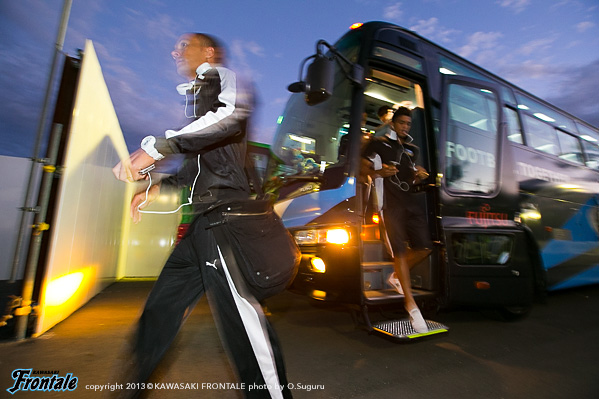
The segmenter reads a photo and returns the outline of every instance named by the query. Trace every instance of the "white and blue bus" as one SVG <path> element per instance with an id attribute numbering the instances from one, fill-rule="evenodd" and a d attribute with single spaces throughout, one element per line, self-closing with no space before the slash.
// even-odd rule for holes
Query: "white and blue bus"
<path id="1" fill-rule="evenodd" d="M 411 135 L 421 151 L 420 162 L 430 173 L 427 189 L 418 198 L 425 206 L 435 251 L 410 273 L 416 300 L 433 306 L 472 305 L 498 309 L 507 316 L 522 316 L 530 310 L 535 294 L 599 282 L 599 130 L 408 30 L 388 23 L 371 22 L 351 28 L 334 46 L 320 40 L 304 80 L 300 66 L 300 82 L 289 86 L 292 94 L 280 119 L 271 150 L 272 154 L 266 188 L 278 196 L 276 208 L 302 250 L 303 259 L 291 289 L 316 299 L 346 303 L 359 310 L 370 327 L 368 310 L 379 305 L 402 303 L 403 298 L 386 281 L 394 266 L 381 239 L 383 233 L 359 179 L 362 133 L 373 133 L 378 125 L 377 110 L 382 106 L 408 105 L 413 110 Z M 339 144 L 345 140 L 348 147 L 340 156 Z"/>

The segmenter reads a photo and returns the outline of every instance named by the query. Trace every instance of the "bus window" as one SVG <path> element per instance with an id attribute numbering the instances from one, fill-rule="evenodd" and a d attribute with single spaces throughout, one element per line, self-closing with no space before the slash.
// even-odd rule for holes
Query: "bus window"
<path id="1" fill-rule="evenodd" d="M 395 75 L 377 70 L 372 70 L 370 77 L 366 78 L 367 84 L 365 91 L 367 107 L 367 113 L 371 106 L 375 113 L 379 106 L 385 105 L 394 106 L 402 105 L 411 108 L 418 107 L 423 108 L 423 100 L 422 91 L 419 85 L 408 80 Z"/>
<path id="2" fill-rule="evenodd" d="M 475 265 L 502 265 L 507 263 L 510 259 L 512 254 L 514 243 L 514 237 L 509 235 L 481 233 L 453 233 L 451 243 L 454 260 L 459 264 L 464 266 Z"/>
<path id="3" fill-rule="evenodd" d="M 586 164 L 588 167 L 599 171 L 599 132 L 588 127 L 580 123 L 576 123 L 580 136 L 585 154 Z"/>
<path id="4" fill-rule="evenodd" d="M 559 144 L 558 142 L 555 128 L 539 119 L 538 116 L 532 116 L 527 114 L 524 116 L 525 126 L 525 134 L 528 145 L 540 151 L 558 156 Z"/>
<path id="5" fill-rule="evenodd" d="M 416 70 L 421 71 L 423 70 L 423 65 L 421 60 L 413 56 L 403 54 L 397 50 L 391 50 L 380 46 L 374 48 L 373 52 L 373 56 L 378 57 L 385 58 L 397 63 L 404 65 Z"/>
<path id="6" fill-rule="evenodd" d="M 560 153 L 559 157 L 568 161 L 579 164 L 585 164 L 582 156 L 582 152 L 579 140 L 575 137 L 559 130 L 557 130 L 557 134 L 560 146 Z"/>
<path id="7" fill-rule="evenodd" d="M 459 62 L 453 60 L 443 55 L 439 55 L 439 73 L 446 75 L 458 75 L 472 78 L 488 82 L 494 82 L 489 77 Z M 510 89 L 505 86 L 501 86 L 502 100 L 506 103 L 516 106 L 514 95 Z"/>
<path id="8" fill-rule="evenodd" d="M 486 76 L 480 73 L 469 68 L 462 64 L 452 60 L 440 54 L 439 59 L 440 65 L 439 72 L 443 74 L 450 75 L 459 75 L 473 78 L 486 81 L 491 81 Z"/>
<path id="9" fill-rule="evenodd" d="M 333 94 L 331 98 L 324 102 L 313 106 L 307 105 L 303 94 L 297 93 L 291 96 L 283 113 L 278 120 L 277 131 L 272 146 L 272 156 L 269 162 L 268 171 L 268 179 L 265 184 L 265 192 L 272 193 L 278 193 L 283 186 L 296 184 L 300 185 L 306 182 L 305 178 L 316 177 L 330 166 L 339 164 L 339 146 L 341 137 L 346 134 L 349 126 L 352 87 L 349 81 L 340 70 L 337 63 L 336 68 Z M 359 53 L 361 33 L 356 32 L 341 39 L 336 46 L 337 50 L 352 62 L 356 61 Z M 315 180 L 308 185 L 302 193 L 320 189 L 320 183 Z M 278 198 L 283 199 L 288 193 Z"/>
<path id="10" fill-rule="evenodd" d="M 532 114 L 539 119 L 571 132 L 576 132 L 576 128 L 573 121 L 569 118 L 560 113 L 557 112 L 544 105 L 525 96 L 518 93 L 516 95 L 518 102 L 518 108 L 528 112 L 528 113 Z"/>
<path id="11" fill-rule="evenodd" d="M 599 170 L 599 146 L 596 144 L 586 140 L 582 141 L 586 157 L 586 165 L 590 168 L 597 170 Z"/>
<path id="12" fill-rule="evenodd" d="M 580 134 L 580 137 L 585 140 L 594 144 L 599 145 L 599 132 L 589 128 L 584 125 L 577 123 L 576 125 Z"/>
<path id="13" fill-rule="evenodd" d="M 509 140 L 516 143 L 523 144 L 522 132 L 518 114 L 516 110 L 506 107 L 504 109 L 505 120 L 507 124 L 508 131 L 507 136 Z"/>
<path id="14" fill-rule="evenodd" d="M 302 94 L 292 95 L 283 114 L 280 118 L 276 136 L 272 147 L 274 156 L 274 163 L 270 166 L 269 174 L 271 178 L 266 187 L 267 192 L 278 190 L 284 182 L 282 178 L 291 178 L 301 176 L 312 176 L 320 174 L 325 168 L 339 162 L 338 150 L 341 137 L 346 133 L 349 125 L 349 115 L 351 87 L 347 79 L 342 78 L 336 82 L 333 96 L 329 100 L 314 106 L 307 105 Z"/>
<path id="15" fill-rule="evenodd" d="M 498 109 L 496 95 L 489 90 L 456 84 L 450 84 L 448 102 L 448 121 L 446 151 L 446 166 L 445 174 L 447 185 L 450 191 L 467 193 L 490 194 L 496 190 L 497 186 L 496 168 L 497 134 L 498 126 L 497 115 Z"/>

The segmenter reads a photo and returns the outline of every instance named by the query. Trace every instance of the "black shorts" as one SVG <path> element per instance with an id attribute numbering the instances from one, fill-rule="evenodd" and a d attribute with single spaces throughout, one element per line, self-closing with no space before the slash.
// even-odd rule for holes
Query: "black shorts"
<path id="1" fill-rule="evenodd" d="M 399 198 L 392 196 L 385 197 L 385 206 L 382 213 L 383 220 L 392 249 L 395 255 L 404 254 L 408 246 L 413 249 L 432 248 L 432 243 L 425 211 L 425 196 L 422 194 L 407 194 Z"/>

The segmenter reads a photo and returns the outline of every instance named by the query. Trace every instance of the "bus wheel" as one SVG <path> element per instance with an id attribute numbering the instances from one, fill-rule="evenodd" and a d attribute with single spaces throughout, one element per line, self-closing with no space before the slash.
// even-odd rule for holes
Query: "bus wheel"
<path id="1" fill-rule="evenodd" d="M 522 306 L 508 306 L 497 309 L 497 312 L 501 318 L 505 321 L 515 321 L 520 320 L 526 318 L 530 313 L 533 305 L 524 305 Z"/>

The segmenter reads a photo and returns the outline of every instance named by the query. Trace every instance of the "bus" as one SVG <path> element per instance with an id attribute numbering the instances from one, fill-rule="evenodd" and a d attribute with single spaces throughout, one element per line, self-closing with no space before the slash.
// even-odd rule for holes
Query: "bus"
<path id="1" fill-rule="evenodd" d="M 384 233 L 360 179 L 362 134 L 375 132 L 380 123 L 376 111 L 382 106 L 408 105 L 412 110 L 411 136 L 420 150 L 420 163 L 431 175 L 419 198 L 425 210 L 434 246 L 432 254 L 410 272 L 415 299 L 427 310 L 464 305 L 495 309 L 508 318 L 524 317 L 531 309 L 534 299 L 550 291 L 599 283 L 599 130 L 407 29 L 385 22 L 368 22 L 352 28 L 333 45 L 319 40 L 315 54 L 305 59 L 300 68 L 300 81 L 288 86 L 292 93 L 279 119 L 264 188 L 276 197 L 275 208 L 301 249 L 303 262 L 289 290 L 320 300 L 348 304 L 371 331 L 379 331 L 372 319 L 373 309 L 390 304 L 401 309 L 403 298 L 386 281 L 394 266 L 383 241 Z M 302 67 L 310 59 L 305 78 Z M 340 143 L 348 145 L 340 152 Z"/>

